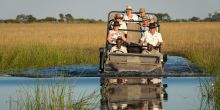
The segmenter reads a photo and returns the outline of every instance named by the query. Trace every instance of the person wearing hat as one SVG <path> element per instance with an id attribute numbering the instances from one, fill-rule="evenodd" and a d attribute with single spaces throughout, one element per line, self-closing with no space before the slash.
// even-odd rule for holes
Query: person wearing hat
<path id="1" fill-rule="evenodd" d="M 126 14 L 124 16 L 124 20 L 129 20 L 138 21 L 138 16 L 137 15 L 132 13 L 132 6 L 131 5 L 127 5 L 126 8 L 125 12 L 126 10 Z"/>
<path id="2" fill-rule="evenodd" d="M 142 21 L 143 19 L 143 17 L 148 18 L 146 14 L 145 8 L 140 8 L 139 11 L 139 21 Z"/>
<path id="3" fill-rule="evenodd" d="M 146 16 L 142 16 L 141 20 L 142 18 L 142 22 L 140 23 L 141 29 L 142 30 L 144 30 L 148 32 L 149 30 L 148 24 L 149 26 L 148 22 L 148 18 Z"/>
<path id="4" fill-rule="evenodd" d="M 123 20 L 123 15 L 119 13 L 116 13 L 115 16 L 115 20 L 119 22 L 120 26 L 119 29 L 125 29 L 126 30 L 127 29 L 127 25 L 126 24 Z M 127 31 L 123 31 L 123 32 L 125 36 L 126 38 L 127 36 Z"/>
<path id="5" fill-rule="evenodd" d="M 156 31 L 156 23 L 150 23 L 149 25 L 149 29 L 148 33 L 147 31 L 145 32 L 143 37 L 141 39 L 139 45 L 147 45 L 149 44 L 153 46 L 153 53 L 155 49 L 156 50 L 157 50 L 158 53 L 160 51 L 156 48 L 160 46 L 161 46 L 163 41 L 162 38 L 161 34 L 160 33 Z M 142 53 L 146 53 L 146 49 L 144 49 Z M 151 49 L 150 51 L 152 51 Z"/>
<path id="6" fill-rule="evenodd" d="M 113 28 L 114 29 L 109 31 L 107 40 L 109 44 L 114 45 L 116 44 L 116 39 L 121 38 L 122 38 L 123 41 L 126 41 L 126 39 L 123 34 L 119 31 L 120 23 L 118 21 L 114 21 Z"/>

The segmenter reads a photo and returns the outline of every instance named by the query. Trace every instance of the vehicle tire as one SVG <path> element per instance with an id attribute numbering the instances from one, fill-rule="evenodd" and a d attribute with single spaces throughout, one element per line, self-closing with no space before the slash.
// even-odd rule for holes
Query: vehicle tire
<path id="1" fill-rule="evenodd" d="M 167 54 L 164 54 L 163 57 L 163 62 L 167 62 Z"/>
<path id="2" fill-rule="evenodd" d="M 106 51 L 105 53 L 105 48 L 100 48 L 99 50 L 100 54 L 99 58 L 100 56 L 100 60 L 99 67 L 101 73 L 104 72 L 104 68 L 105 58 Z"/>
<path id="3" fill-rule="evenodd" d="M 162 64 L 162 74 L 164 72 L 164 68 L 165 64 L 167 61 L 167 54 L 164 54 L 163 57 L 163 61 L 161 62 Z"/>

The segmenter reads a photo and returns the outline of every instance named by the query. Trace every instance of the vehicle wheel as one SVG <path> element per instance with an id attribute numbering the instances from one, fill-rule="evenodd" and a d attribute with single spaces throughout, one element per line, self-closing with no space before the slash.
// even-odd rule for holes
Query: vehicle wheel
<path id="1" fill-rule="evenodd" d="M 163 57 L 163 61 L 164 63 L 167 62 L 167 54 L 164 54 Z"/>
<path id="2" fill-rule="evenodd" d="M 167 61 L 167 54 L 164 54 L 163 57 L 163 61 L 161 62 L 162 64 L 162 72 L 164 72 L 164 66 Z"/>

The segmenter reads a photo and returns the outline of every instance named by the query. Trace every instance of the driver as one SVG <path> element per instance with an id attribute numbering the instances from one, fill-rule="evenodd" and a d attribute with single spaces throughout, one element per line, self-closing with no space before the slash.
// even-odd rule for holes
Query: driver
<path id="1" fill-rule="evenodd" d="M 113 53 L 111 52 L 120 53 L 127 53 L 127 48 L 123 46 L 122 45 L 123 41 L 122 38 L 118 38 L 116 41 L 116 45 L 111 48 L 110 52 Z"/>

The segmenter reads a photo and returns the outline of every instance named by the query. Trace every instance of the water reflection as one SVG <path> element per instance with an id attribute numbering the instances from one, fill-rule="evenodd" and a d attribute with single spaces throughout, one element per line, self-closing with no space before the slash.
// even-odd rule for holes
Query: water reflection
<path id="1" fill-rule="evenodd" d="M 101 110 L 164 110 L 163 105 L 163 100 L 168 100 L 167 96 L 168 96 L 165 90 L 167 86 L 167 85 L 162 83 L 162 78 L 160 77 L 113 77 L 109 77 L 107 78 L 101 78 L 100 82 L 101 86 L 101 102 L 100 100 L 101 106 Z"/>

